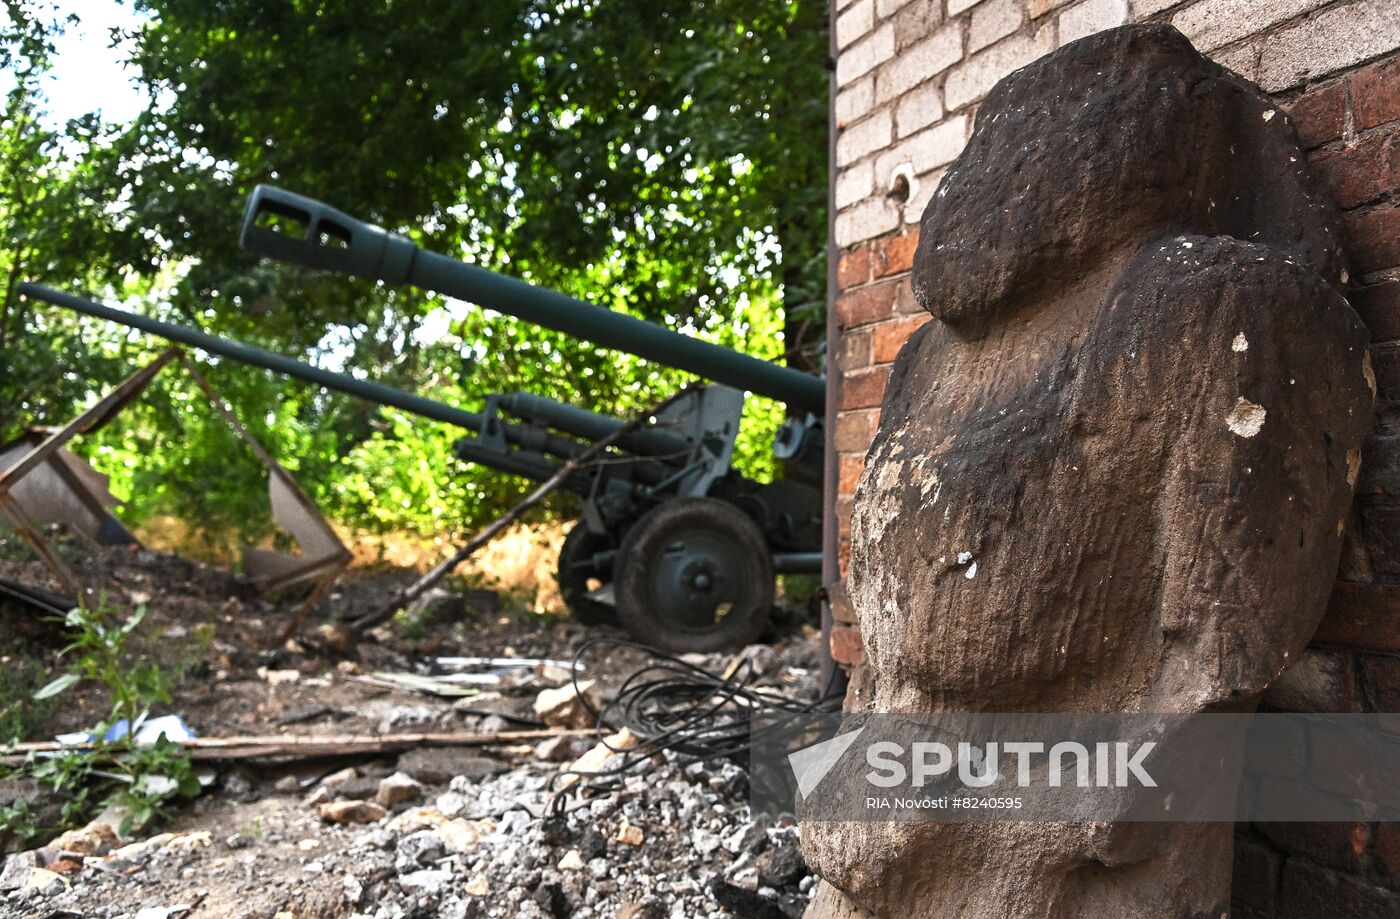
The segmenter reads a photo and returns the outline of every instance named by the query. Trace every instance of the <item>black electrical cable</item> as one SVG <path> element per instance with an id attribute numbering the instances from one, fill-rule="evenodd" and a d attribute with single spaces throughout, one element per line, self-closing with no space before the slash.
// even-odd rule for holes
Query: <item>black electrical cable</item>
<path id="1" fill-rule="evenodd" d="M 607 770 L 590 773 L 564 769 L 551 780 L 551 785 L 570 774 L 579 777 L 578 786 L 594 789 L 611 786 L 624 775 L 662 751 L 671 751 L 690 761 L 742 758 L 756 742 L 783 730 L 790 723 L 816 714 L 838 712 L 841 700 L 824 692 L 817 700 L 803 701 L 774 690 L 750 686 L 757 675 L 750 660 L 742 660 L 728 676 L 717 675 L 650 646 L 625 639 L 602 637 L 584 643 L 573 658 L 573 683 L 576 691 L 585 656 L 601 646 L 634 648 L 651 656 L 651 661 L 628 676 L 610 702 L 597 710 L 582 692 L 579 696 L 598 724 L 599 742 L 606 744 L 605 734 L 626 728 L 640 740 L 635 746 L 614 751 L 621 758 Z M 555 813 L 562 811 L 566 795 L 557 792 L 550 806 Z"/>

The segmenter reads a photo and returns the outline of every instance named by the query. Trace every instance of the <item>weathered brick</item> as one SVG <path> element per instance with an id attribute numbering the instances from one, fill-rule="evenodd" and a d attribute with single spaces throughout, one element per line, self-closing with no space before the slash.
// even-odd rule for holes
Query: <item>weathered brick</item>
<path id="1" fill-rule="evenodd" d="M 1354 74 L 1350 79 L 1353 115 L 1357 130 L 1365 130 L 1400 118 L 1400 54 L 1395 54 Z"/>
<path id="2" fill-rule="evenodd" d="M 881 405 L 889 374 L 889 366 L 878 366 L 872 369 L 844 376 L 842 380 L 839 409 L 844 410 L 878 407 Z"/>
<path id="3" fill-rule="evenodd" d="M 1376 825 L 1374 851 L 1381 868 L 1392 881 L 1400 883 L 1400 823 L 1382 823 Z"/>
<path id="4" fill-rule="evenodd" d="M 891 362 L 897 357 L 900 350 L 911 335 L 931 318 L 927 313 L 920 316 L 882 323 L 874 328 L 872 358 L 875 364 L 886 364 Z"/>
<path id="5" fill-rule="evenodd" d="M 911 0 L 876 0 L 876 14 L 879 19 L 883 20 L 888 18 L 900 9 L 908 4 Z M 930 2 L 930 0 L 923 0 L 923 2 Z M 932 1 L 937 4 L 937 0 Z"/>
<path id="6" fill-rule="evenodd" d="M 1316 89 L 1309 90 L 1284 106 L 1304 146 L 1309 149 L 1340 139 L 1345 128 L 1346 116 L 1346 86 L 1344 81 L 1339 80 Z"/>
<path id="7" fill-rule="evenodd" d="M 838 412 L 833 435 L 834 448 L 839 452 L 864 453 L 872 442 L 878 423 L 879 409 L 842 412 Z"/>
<path id="8" fill-rule="evenodd" d="M 1351 208 L 1378 200 L 1400 190 L 1400 129 L 1392 133 L 1374 133 L 1341 149 L 1323 151 L 1313 157 L 1312 162 L 1325 177 L 1339 206 Z"/>
<path id="9" fill-rule="evenodd" d="M 1386 400 L 1400 399 L 1400 347 L 1392 343 L 1373 345 L 1370 349 L 1371 364 L 1376 382 L 1378 399 Z"/>
<path id="10" fill-rule="evenodd" d="M 1395 0 L 1360 0 L 1330 7 L 1274 34 L 1263 44 L 1258 79 L 1262 87 L 1269 92 L 1277 92 L 1292 87 L 1305 80 L 1312 79 L 1352 66 L 1400 47 L 1400 15 L 1396 15 Z"/>
<path id="11" fill-rule="evenodd" d="M 1133 0 L 1132 7 L 1133 16 L 1135 20 L 1141 20 L 1174 7 L 1182 5 L 1188 0 Z"/>
<path id="12" fill-rule="evenodd" d="M 943 22 L 942 5 L 938 0 L 919 0 L 900 11 L 894 18 L 896 48 L 899 53 L 932 35 L 937 27 Z"/>
<path id="13" fill-rule="evenodd" d="M 848 576 L 851 550 L 851 542 L 849 538 L 838 538 L 838 567 L 839 577 L 844 580 Z"/>
<path id="14" fill-rule="evenodd" d="M 1400 580 L 1400 507 L 1364 503 L 1360 505 L 1361 533 L 1372 573 L 1376 579 L 1393 585 Z M 1383 417 L 1387 411 L 1400 412 L 1400 402 L 1390 402 L 1380 401 L 1377 408 L 1377 415 Z M 1363 643 L 1358 647 L 1370 647 L 1378 649 L 1400 651 L 1400 636 L 1381 636 L 1394 642 L 1394 646 L 1383 649 L 1379 643 L 1368 645 Z M 1391 627 L 1395 629 L 1395 620 L 1391 619 Z"/>
<path id="15" fill-rule="evenodd" d="M 1364 873 L 1368 864 L 1368 848 L 1371 837 L 1371 826 L 1363 823 L 1304 823 L 1267 822 L 1257 824 L 1257 828 L 1267 839 L 1284 852 L 1304 855 L 1324 865 L 1353 873 Z"/>
<path id="16" fill-rule="evenodd" d="M 835 233 L 837 246 L 844 248 L 881 235 L 897 228 L 901 222 L 902 210 L 886 196 L 874 196 L 838 213 L 835 222 Z"/>
<path id="17" fill-rule="evenodd" d="M 967 115 L 957 115 L 899 142 L 877 158 L 875 167 L 877 182 L 883 186 L 887 186 L 895 169 L 902 164 L 909 164 L 916 176 L 953 162 L 965 147 L 967 138 Z"/>
<path id="18" fill-rule="evenodd" d="M 852 531 L 853 498 L 848 496 L 837 497 L 835 504 L 838 536 L 850 538 Z M 853 623 L 857 622 L 853 610 L 845 613 L 844 617 L 836 617 L 841 621 Z"/>
<path id="19" fill-rule="evenodd" d="M 1400 658 L 1392 657 L 1364 655 L 1361 659 L 1361 665 L 1365 680 L 1369 688 L 1371 705 L 1374 711 L 1390 713 L 1400 713 Z"/>
<path id="20" fill-rule="evenodd" d="M 872 257 L 869 247 L 860 246 L 843 252 L 838 262 L 837 275 L 838 290 L 846 290 L 865 283 L 871 279 Z"/>
<path id="21" fill-rule="evenodd" d="M 967 49 L 969 53 L 979 50 L 1016 31 L 1024 20 L 1023 0 L 990 0 L 974 8 L 969 23 Z"/>
<path id="22" fill-rule="evenodd" d="M 844 48 L 870 31 L 874 24 L 874 0 L 860 0 L 837 16 L 834 29 L 837 48 Z"/>
<path id="23" fill-rule="evenodd" d="M 1272 26 L 1332 1 L 1330 0 L 1202 0 L 1183 9 L 1172 17 L 1171 23 L 1186 35 L 1199 50 L 1208 51 L 1260 33 Z"/>
<path id="24" fill-rule="evenodd" d="M 838 372 L 845 374 L 867 368 L 872 365 L 873 346 L 872 348 L 873 332 L 870 327 L 840 332 L 835 357 L 835 364 Z"/>
<path id="25" fill-rule="evenodd" d="M 966 10 L 975 6 L 984 0 L 947 0 L 948 14 L 954 16 Z"/>
<path id="26" fill-rule="evenodd" d="M 830 647 L 833 660 L 845 666 L 859 666 L 865 662 L 866 657 L 862 638 L 858 628 L 842 623 L 833 623 L 830 639 Z"/>
<path id="27" fill-rule="evenodd" d="M 848 207 L 874 194 L 874 165 L 870 160 L 845 167 L 837 173 L 833 200 L 838 209 Z"/>
<path id="28" fill-rule="evenodd" d="M 1361 212 L 1351 212 L 1345 215 L 1345 219 L 1350 251 L 1356 268 L 1363 274 L 1380 271 L 1400 265 L 1400 207 L 1388 206 Z"/>
<path id="29" fill-rule="evenodd" d="M 1271 914 L 1275 907 L 1276 895 L 1281 864 L 1280 856 L 1263 845 L 1248 839 L 1237 839 L 1235 845 L 1231 894 L 1235 901 Z"/>
<path id="30" fill-rule="evenodd" d="M 838 166 L 844 166 L 888 145 L 892 135 L 892 119 L 889 110 L 880 110 L 863 120 L 841 131 L 836 144 L 836 162 Z"/>
<path id="31" fill-rule="evenodd" d="M 947 171 L 945 167 L 928 173 L 917 176 L 917 187 L 905 205 L 904 212 L 906 223 L 915 224 L 920 222 L 926 209 Z"/>
<path id="32" fill-rule="evenodd" d="M 853 625 L 858 624 L 858 619 L 845 585 L 838 582 L 829 589 L 828 600 L 834 621 Z M 841 498 L 836 503 L 838 517 L 844 514 L 849 519 L 850 512 L 851 498 Z"/>
<path id="33" fill-rule="evenodd" d="M 899 55 L 877 73 L 875 94 L 877 105 L 901 96 L 907 91 L 944 71 L 962 59 L 962 23 L 954 21 L 944 25 L 928 37 L 900 51 Z"/>
<path id="34" fill-rule="evenodd" d="M 923 315 L 926 311 L 916 298 L 913 292 L 911 276 L 907 275 L 901 277 L 901 285 L 894 306 L 896 316 Z"/>
<path id="35" fill-rule="evenodd" d="M 945 84 L 944 97 L 945 107 L 950 111 L 955 111 L 968 104 L 982 99 L 995 83 L 1006 75 L 1053 50 L 1054 29 L 1047 23 L 1030 36 L 1022 34 L 1007 39 L 957 65 L 949 74 Z"/>
<path id="36" fill-rule="evenodd" d="M 876 277 L 886 277 L 910 270 L 919 235 L 915 232 L 906 232 L 899 235 L 885 238 L 877 242 L 873 247 L 873 269 Z"/>
<path id="37" fill-rule="evenodd" d="M 1032 19 L 1040 17 L 1072 1 L 1070 0 L 1030 0 L 1027 4 L 1027 15 Z"/>
<path id="38" fill-rule="evenodd" d="M 1263 701 L 1267 707 L 1280 711 L 1314 713 L 1346 713 L 1359 710 L 1355 676 L 1350 656 L 1345 653 L 1309 648 L 1266 690 Z"/>
<path id="39" fill-rule="evenodd" d="M 1277 916 L 1281 919 L 1388 919 L 1400 914 L 1400 894 L 1373 886 L 1361 880 L 1318 866 L 1301 859 L 1288 859 L 1284 865 L 1282 889 Z"/>
<path id="40" fill-rule="evenodd" d="M 1368 584 L 1338 581 L 1335 585 L 1326 612 L 1313 639 L 1317 643 L 1367 650 L 1400 653 L 1400 585 Z"/>
<path id="41" fill-rule="evenodd" d="M 864 466 L 863 453 L 851 455 L 841 455 L 839 463 L 838 494 L 843 495 L 850 495 L 854 493 Z"/>
<path id="42" fill-rule="evenodd" d="M 1383 498 L 1400 497 L 1400 436 L 1379 434 L 1374 434 L 1363 443 L 1361 473 L 1356 487 L 1357 497 L 1372 496 Z"/>
<path id="43" fill-rule="evenodd" d="M 845 86 L 889 60 L 894 54 L 894 30 L 890 24 L 886 24 L 841 52 L 837 61 L 837 86 Z"/>
<path id="44" fill-rule="evenodd" d="M 1259 82 L 1261 51 L 1268 38 L 1243 42 L 1211 53 L 1209 57 L 1225 68 L 1255 83 Z"/>
<path id="45" fill-rule="evenodd" d="M 898 101 L 895 110 L 896 135 L 900 138 L 904 138 L 931 124 L 939 121 L 945 116 L 941 100 L 941 87 L 932 82 L 905 93 Z"/>
<path id="46" fill-rule="evenodd" d="M 843 330 L 869 324 L 888 317 L 893 313 L 895 301 L 899 294 L 900 281 L 893 279 L 861 287 L 839 295 L 836 302 L 837 319 Z"/>
<path id="47" fill-rule="evenodd" d="M 1059 19 L 1059 41 L 1062 45 L 1098 32 L 1124 24 L 1128 21 L 1128 7 L 1127 0 L 1086 0 L 1060 14 Z"/>
<path id="48" fill-rule="evenodd" d="M 836 96 L 834 109 L 835 125 L 839 130 L 863 118 L 874 109 L 874 76 L 871 75 L 840 89 Z"/>

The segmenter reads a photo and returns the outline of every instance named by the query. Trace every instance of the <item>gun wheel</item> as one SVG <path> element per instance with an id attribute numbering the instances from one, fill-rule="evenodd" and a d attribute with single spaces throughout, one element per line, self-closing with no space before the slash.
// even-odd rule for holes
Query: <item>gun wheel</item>
<path id="1" fill-rule="evenodd" d="M 561 595 L 572 616 L 583 625 L 617 624 L 618 614 L 613 606 L 588 598 L 589 594 L 605 583 L 610 572 L 600 570 L 594 560 L 595 555 L 617 548 L 611 536 L 591 532 L 583 522 L 578 522 L 568 533 L 561 548 L 558 561 L 557 580 Z"/>
<path id="2" fill-rule="evenodd" d="M 625 534 L 615 567 L 617 611 L 622 623 L 637 639 L 671 652 L 711 652 L 746 645 L 757 639 L 769 621 L 773 605 L 774 579 L 769 549 L 760 529 L 748 516 L 730 504 L 709 497 L 669 500 L 646 514 Z"/>

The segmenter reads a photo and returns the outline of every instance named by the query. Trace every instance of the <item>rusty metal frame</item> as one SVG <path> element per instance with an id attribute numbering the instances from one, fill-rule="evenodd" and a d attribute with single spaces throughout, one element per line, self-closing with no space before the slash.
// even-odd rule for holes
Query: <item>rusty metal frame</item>
<path id="1" fill-rule="evenodd" d="M 9 468 L 0 471 L 0 514 L 25 540 L 65 588 L 73 592 L 85 606 L 94 600 L 92 589 L 57 554 L 9 491 L 26 475 L 57 457 L 58 451 L 74 437 L 100 429 L 142 393 L 171 362 L 179 362 L 208 400 L 213 408 L 246 445 L 272 478 L 276 478 L 319 534 L 339 548 L 328 556 L 306 560 L 305 564 L 273 576 L 252 579 L 256 589 L 265 593 L 308 582 L 313 584 L 310 594 L 298 609 L 283 636 L 290 637 L 345 570 L 353 557 L 317 507 L 286 469 L 259 442 L 178 346 L 162 352 L 157 358 L 122 381 L 102 399 L 67 424 L 50 432 L 34 449 Z M 72 487 L 80 502 L 90 504 L 86 487 L 59 461 L 58 475 Z"/>
<path id="2" fill-rule="evenodd" d="M 77 573 L 58 556 L 10 492 L 18 481 L 55 457 L 59 450 L 74 437 L 100 428 L 138 396 L 167 365 L 179 356 L 179 349 L 171 348 L 162 353 L 153 361 L 126 378 L 102 399 L 67 424 L 53 431 L 37 446 L 14 465 L 0 472 L 0 513 L 37 554 L 64 587 L 73 592 L 81 605 L 88 606 L 94 598 L 92 591 Z"/>

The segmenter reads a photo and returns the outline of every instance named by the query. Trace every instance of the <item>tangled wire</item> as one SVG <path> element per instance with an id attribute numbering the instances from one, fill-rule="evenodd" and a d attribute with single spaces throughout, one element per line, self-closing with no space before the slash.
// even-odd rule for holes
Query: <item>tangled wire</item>
<path id="1" fill-rule="evenodd" d="M 759 675 L 751 658 L 741 658 L 721 676 L 638 642 L 604 636 L 581 645 L 574 656 L 573 677 L 575 692 L 585 656 L 601 646 L 634 648 L 649 655 L 652 660 L 628 676 L 610 702 L 597 710 L 582 692 L 578 694 L 598 725 L 600 742 L 613 752 L 607 769 L 591 772 L 568 769 L 554 777 L 554 784 L 571 775 L 578 777 L 576 786 L 600 790 L 615 786 L 622 776 L 666 750 L 692 762 L 728 758 L 747 768 L 747 755 L 755 743 L 784 730 L 786 725 L 816 714 L 840 711 L 840 698 L 824 690 L 817 700 L 806 701 L 752 685 Z M 609 747 L 604 732 L 627 730 L 637 741 L 629 746 Z M 568 788 L 557 791 L 551 803 L 553 811 L 562 812 Z"/>

